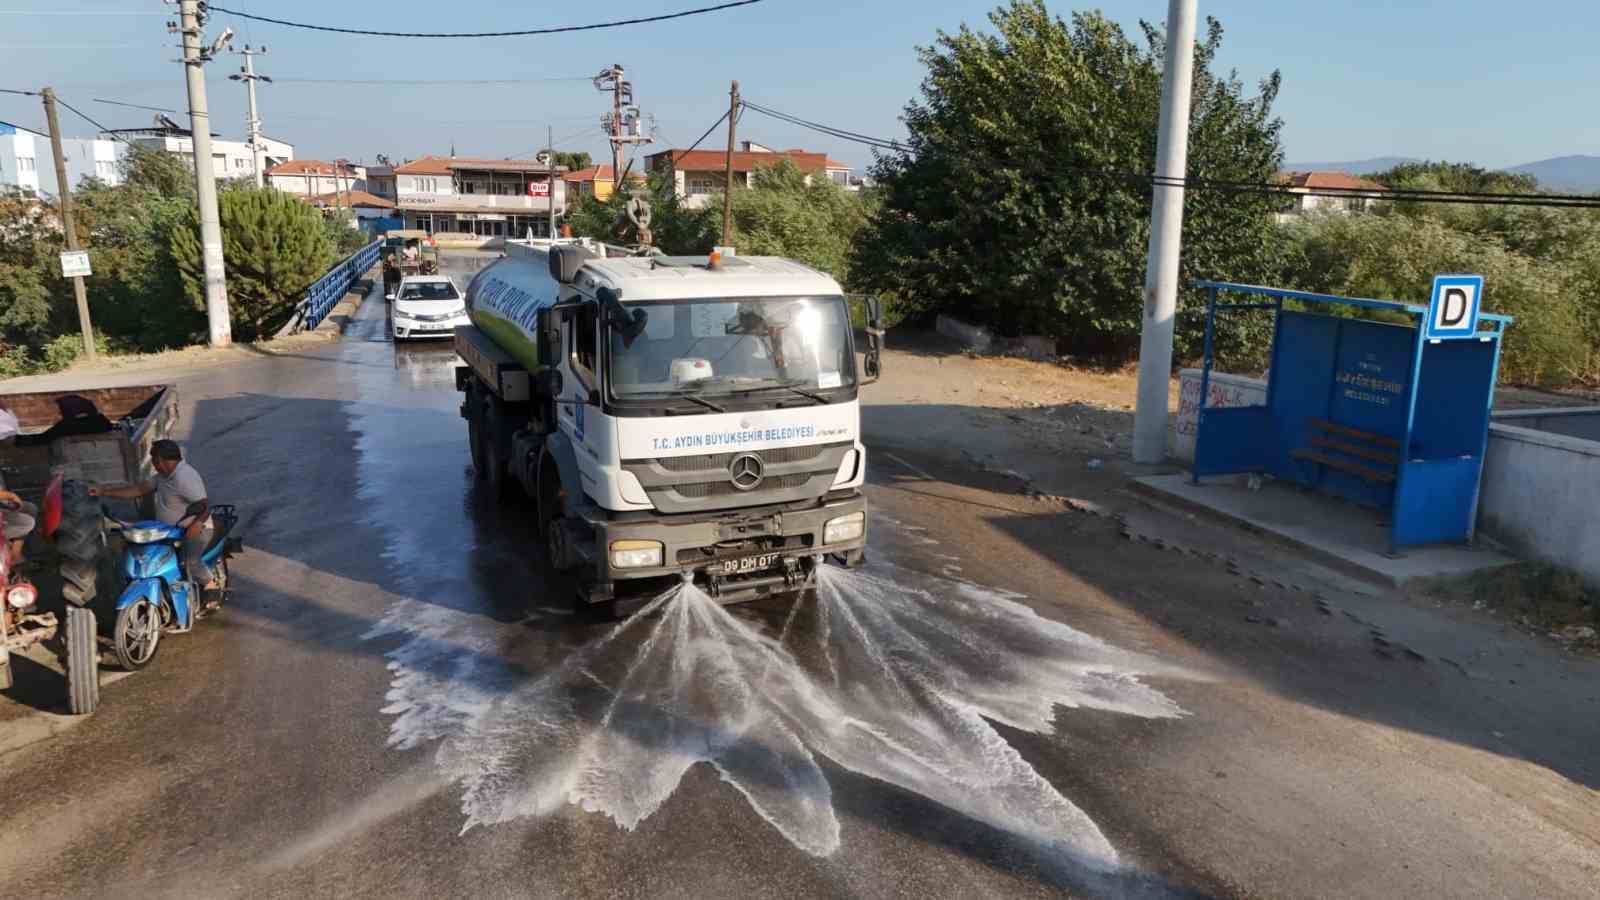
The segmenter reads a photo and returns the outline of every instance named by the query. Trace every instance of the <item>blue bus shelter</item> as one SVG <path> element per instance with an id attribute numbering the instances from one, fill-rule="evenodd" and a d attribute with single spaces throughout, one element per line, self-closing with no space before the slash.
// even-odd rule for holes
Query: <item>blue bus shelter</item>
<path id="1" fill-rule="evenodd" d="M 1414 545 L 1471 541 L 1502 337 L 1512 318 L 1477 312 L 1483 283 L 1477 276 L 1438 276 L 1429 306 L 1210 281 L 1196 282 L 1207 291 L 1206 326 L 1193 478 L 1257 472 L 1388 512 L 1390 553 Z M 1265 406 L 1206 408 L 1218 313 L 1268 311 L 1275 317 Z"/>

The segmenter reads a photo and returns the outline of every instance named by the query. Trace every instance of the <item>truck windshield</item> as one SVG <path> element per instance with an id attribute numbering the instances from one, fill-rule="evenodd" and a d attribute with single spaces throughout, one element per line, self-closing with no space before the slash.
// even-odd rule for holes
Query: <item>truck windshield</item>
<path id="1" fill-rule="evenodd" d="M 849 337 L 849 316 L 843 296 L 819 297 L 723 298 L 623 304 L 629 311 L 644 310 L 643 327 L 631 341 L 613 327 L 610 337 L 610 389 L 617 399 L 684 394 L 715 396 L 766 390 L 790 390 L 805 394 L 855 386 L 855 373 Z"/>

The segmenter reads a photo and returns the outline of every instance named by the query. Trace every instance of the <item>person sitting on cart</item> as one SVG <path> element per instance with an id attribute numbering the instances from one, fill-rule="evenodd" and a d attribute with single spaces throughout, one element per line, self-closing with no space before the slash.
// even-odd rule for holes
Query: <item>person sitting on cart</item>
<path id="1" fill-rule="evenodd" d="M 186 573 L 190 579 L 201 585 L 206 593 L 206 609 L 215 608 L 217 584 L 201 556 L 214 537 L 206 486 L 196 468 L 183 461 L 182 451 L 175 441 L 162 439 L 151 444 L 150 457 L 157 475 L 150 481 L 120 487 L 90 486 L 91 496 L 134 500 L 154 493 L 157 518 L 165 524 L 177 526 L 186 522 L 183 542 Z"/>
<path id="2" fill-rule="evenodd" d="M 14 568 L 23 562 L 23 542 L 36 525 L 37 508 L 11 491 L 0 488 L 0 526 L 3 530 L 4 546 L 0 551 L 8 554 L 10 565 Z M 20 429 L 16 416 L 0 404 L 0 444 L 4 444 L 17 436 Z"/>

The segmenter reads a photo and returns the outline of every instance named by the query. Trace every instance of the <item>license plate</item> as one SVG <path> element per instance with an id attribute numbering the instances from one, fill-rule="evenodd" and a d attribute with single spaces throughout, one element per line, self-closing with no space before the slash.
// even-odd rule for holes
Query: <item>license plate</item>
<path id="1" fill-rule="evenodd" d="M 719 561 L 710 568 L 714 574 L 727 575 L 737 575 L 767 569 L 775 565 L 779 557 L 778 553 L 772 553 Z"/>

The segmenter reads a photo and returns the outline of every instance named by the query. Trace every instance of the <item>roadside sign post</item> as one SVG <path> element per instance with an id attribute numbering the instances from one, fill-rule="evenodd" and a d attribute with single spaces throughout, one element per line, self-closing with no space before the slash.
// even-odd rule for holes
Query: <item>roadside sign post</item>
<path id="1" fill-rule="evenodd" d="M 90 362 L 96 358 L 96 350 L 83 277 L 90 273 L 87 251 L 80 250 L 73 213 L 70 188 L 62 145 L 54 91 L 49 86 L 41 91 L 50 137 L 56 175 L 60 221 L 67 250 L 61 254 L 63 276 L 72 279 L 85 356 Z"/>
<path id="2" fill-rule="evenodd" d="M 1424 339 L 1431 341 L 1472 338 L 1478 333 L 1479 315 L 1484 280 L 1481 275 L 1451 275 L 1447 274 L 1434 277 L 1428 312 L 1424 326 Z"/>
<path id="3" fill-rule="evenodd" d="M 68 250 L 60 253 L 60 258 L 63 277 L 74 278 L 82 278 L 92 274 L 88 251 L 82 250 Z"/>

